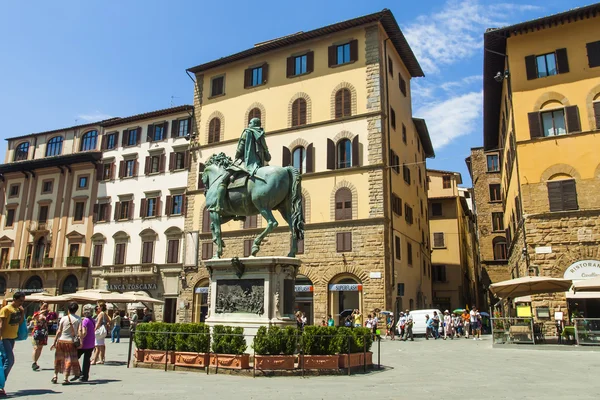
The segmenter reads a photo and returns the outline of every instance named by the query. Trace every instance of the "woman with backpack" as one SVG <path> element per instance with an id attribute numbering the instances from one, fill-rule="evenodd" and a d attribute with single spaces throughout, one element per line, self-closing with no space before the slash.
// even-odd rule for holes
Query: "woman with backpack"
<path id="1" fill-rule="evenodd" d="M 68 305 L 68 313 L 60 319 L 58 330 L 53 344 L 50 350 L 55 350 L 54 375 L 51 382 L 56 384 L 58 380 L 58 373 L 64 374 L 64 378 L 63 385 L 71 384 L 68 378 L 72 374 L 76 377 L 81 376 L 81 370 L 78 358 L 77 350 L 81 345 L 81 341 L 78 334 L 80 325 L 80 319 L 76 314 L 78 307 L 77 303 L 73 302 Z"/>

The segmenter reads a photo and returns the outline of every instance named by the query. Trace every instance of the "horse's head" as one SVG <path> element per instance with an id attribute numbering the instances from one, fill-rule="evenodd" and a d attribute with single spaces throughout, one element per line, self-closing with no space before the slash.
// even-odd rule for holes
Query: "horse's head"
<path id="1" fill-rule="evenodd" d="M 230 157 L 229 157 L 222 152 L 217 154 L 213 154 L 206 162 L 204 171 L 202 173 L 202 181 L 207 191 L 212 183 L 220 176 L 224 173 L 225 169 L 229 167 L 233 162 Z"/>

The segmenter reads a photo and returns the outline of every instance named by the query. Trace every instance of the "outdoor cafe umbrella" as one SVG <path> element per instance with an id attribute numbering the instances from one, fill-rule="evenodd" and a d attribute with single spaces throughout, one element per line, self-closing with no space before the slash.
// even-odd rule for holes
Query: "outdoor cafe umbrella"
<path id="1" fill-rule="evenodd" d="M 461 314 L 466 310 L 464 309 L 459 308 L 454 310 L 453 309 L 453 314 Z"/>
<path id="2" fill-rule="evenodd" d="M 51 304 L 57 303 L 61 303 L 69 301 L 73 299 L 69 295 L 65 295 L 55 296 L 51 295 L 47 292 L 39 292 L 26 296 L 26 302 L 38 302 L 53 303 Z"/>
<path id="3" fill-rule="evenodd" d="M 600 291 L 600 276 L 589 279 L 573 281 L 573 288 L 572 286 L 574 292 L 593 292 Z"/>
<path id="4" fill-rule="evenodd" d="M 78 291 L 69 295 L 73 300 L 80 301 L 96 302 L 117 303 L 127 303 L 136 301 L 134 297 L 119 293 L 101 289 L 87 289 Z"/>
<path id="5" fill-rule="evenodd" d="M 490 290 L 497 296 L 504 299 L 511 297 L 516 297 L 535 294 L 562 292 L 568 291 L 572 284 L 572 280 L 538 276 L 528 276 L 495 283 L 490 286 Z"/>
<path id="6" fill-rule="evenodd" d="M 156 304 L 164 304 L 164 302 L 160 300 L 150 297 L 146 292 L 142 291 L 138 291 L 134 292 L 126 292 L 122 294 L 134 299 L 129 303 L 135 303 Z"/>

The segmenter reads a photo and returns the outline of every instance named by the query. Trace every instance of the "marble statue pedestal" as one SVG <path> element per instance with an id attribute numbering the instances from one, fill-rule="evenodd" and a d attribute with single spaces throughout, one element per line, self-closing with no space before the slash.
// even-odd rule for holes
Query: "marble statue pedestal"
<path id="1" fill-rule="evenodd" d="M 210 326 L 223 325 L 238 327 L 243 327 L 249 349 L 253 339 L 259 327 L 276 325 L 282 327 L 296 324 L 295 318 L 293 314 L 295 302 L 295 279 L 301 263 L 299 259 L 287 257 L 247 257 L 243 258 L 214 259 L 206 260 L 205 264 L 210 274 L 209 295 L 209 309 L 205 324 Z"/>

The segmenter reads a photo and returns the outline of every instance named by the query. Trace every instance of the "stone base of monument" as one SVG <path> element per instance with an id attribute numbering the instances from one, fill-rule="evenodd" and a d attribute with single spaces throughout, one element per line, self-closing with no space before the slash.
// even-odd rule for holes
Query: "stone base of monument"
<path id="1" fill-rule="evenodd" d="M 210 274 L 209 297 L 209 310 L 205 323 L 210 326 L 221 325 L 244 328 L 244 333 L 248 347 L 247 352 L 252 353 L 251 347 L 253 339 L 259 327 L 264 326 L 295 326 L 296 322 L 294 315 L 295 291 L 295 279 L 301 263 L 299 259 L 287 257 L 247 257 L 243 258 L 235 258 L 206 260 L 205 264 Z"/>

